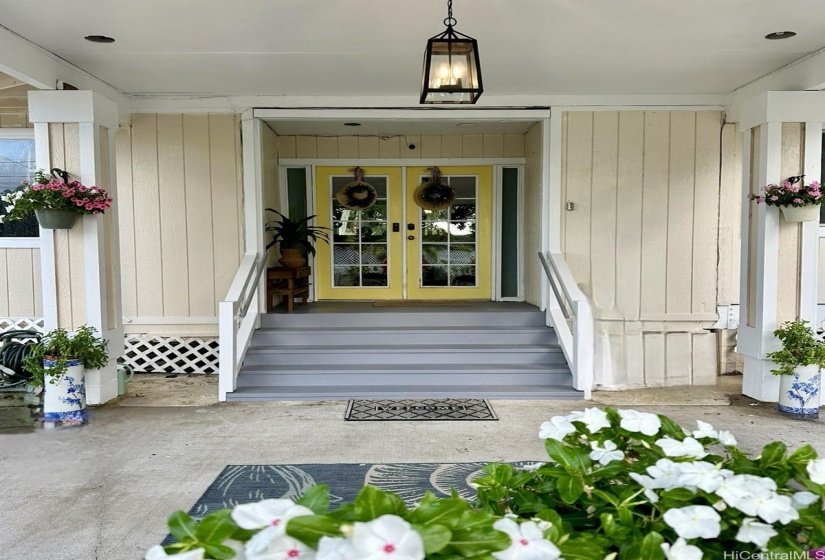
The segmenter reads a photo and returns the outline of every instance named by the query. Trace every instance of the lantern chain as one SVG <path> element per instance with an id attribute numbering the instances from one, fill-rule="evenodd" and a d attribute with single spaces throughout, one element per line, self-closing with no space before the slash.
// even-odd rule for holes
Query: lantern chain
<path id="1" fill-rule="evenodd" d="M 448 0 L 448 17 L 444 21 L 445 25 L 450 28 L 454 27 L 457 23 L 457 20 L 453 17 L 452 12 L 452 0 Z"/>

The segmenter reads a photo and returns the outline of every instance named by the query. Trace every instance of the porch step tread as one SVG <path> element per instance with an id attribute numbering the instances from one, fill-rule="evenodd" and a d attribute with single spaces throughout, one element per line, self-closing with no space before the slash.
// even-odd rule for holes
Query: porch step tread
<path id="1" fill-rule="evenodd" d="M 227 394 L 227 400 L 236 401 L 271 400 L 348 400 L 354 398 L 463 398 L 518 399 L 552 399 L 579 400 L 583 399 L 583 393 L 564 385 L 507 385 L 472 387 L 416 386 L 372 386 L 368 387 L 354 386 L 288 386 L 284 387 L 262 386 L 239 387 L 234 392 Z"/>
<path id="2" fill-rule="evenodd" d="M 278 345 L 267 345 L 251 346 L 247 354 L 275 352 L 280 353 L 315 353 L 319 354 L 342 353 L 382 353 L 391 352 L 396 350 L 405 352 L 414 351 L 420 351 L 428 353 L 453 353 L 457 351 L 492 353 L 556 352 L 561 352 L 559 344 L 510 344 L 506 345 L 472 344 L 458 344 L 446 346 L 384 344 L 386 345 L 326 345 L 320 346 L 310 345 L 300 346 Z"/>
<path id="3" fill-rule="evenodd" d="M 269 365 L 244 365 L 241 370 L 241 375 L 252 375 L 293 373 L 327 371 L 344 374 L 364 372 L 398 374 L 415 373 L 443 373 L 447 374 L 456 372 L 485 374 L 494 373 L 571 373 L 566 363 L 534 364 L 530 363 L 520 364 L 482 364 L 466 363 L 441 365 L 443 364 L 354 364 L 348 363 L 339 365 L 325 364 L 301 364 L 277 366 Z"/>

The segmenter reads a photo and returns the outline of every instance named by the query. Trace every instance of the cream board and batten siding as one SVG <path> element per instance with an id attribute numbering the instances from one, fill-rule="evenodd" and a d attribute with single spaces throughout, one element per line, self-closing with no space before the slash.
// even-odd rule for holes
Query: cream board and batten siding
<path id="1" fill-rule="evenodd" d="M 364 159 L 489 158 L 516 158 L 525 156 L 525 135 L 408 135 L 383 138 L 375 136 L 278 136 L 279 157 L 289 159 L 332 159 L 341 158 Z M 413 143 L 417 149 L 411 150 L 407 147 Z"/>
<path id="2" fill-rule="evenodd" d="M 0 318 L 21 318 L 32 319 L 42 317 L 42 284 L 40 270 L 40 251 L 36 248 L 0 248 Z M 0 113 L 0 128 L 32 128 L 26 112 L 6 113 Z"/>
<path id="3" fill-rule="evenodd" d="M 593 303 L 596 335 L 596 385 L 606 387 L 713 384 L 717 369 L 717 335 L 706 330 L 716 319 L 717 291 L 717 253 L 722 115 L 719 111 L 626 111 L 572 112 L 563 113 L 562 199 L 575 203 L 575 210 L 562 212 L 562 239 L 564 255 L 577 281 Z"/>
<path id="4" fill-rule="evenodd" d="M 541 306 L 541 292 L 545 274 L 541 267 L 538 255 L 542 248 L 541 235 L 541 212 L 548 212 L 549 208 L 542 208 L 541 202 L 542 190 L 541 179 L 542 169 L 541 126 L 537 123 L 527 133 L 524 138 L 525 165 L 524 170 L 523 193 L 523 224 L 525 225 L 523 233 L 523 251 L 522 255 L 525 301 L 537 306 Z"/>
<path id="5" fill-rule="evenodd" d="M 265 208 L 272 208 L 283 212 L 282 201 L 281 180 L 279 166 L 279 138 L 268 126 L 262 125 L 261 145 L 263 156 L 262 162 L 263 168 L 262 179 L 264 191 L 264 202 Z M 267 253 L 268 266 L 277 266 L 278 253 L 275 249 Z M 277 219 L 277 215 L 264 211 L 264 222 Z M 264 242 L 269 243 L 271 235 L 266 233 Z"/>
<path id="6" fill-rule="evenodd" d="M 123 304 L 127 333 L 139 333 L 213 336 L 217 334 L 217 302 L 224 297 L 239 266 L 243 241 L 240 124 L 237 116 L 229 114 L 133 114 L 130 127 L 122 127 L 117 136 L 117 162 L 120 210 L 121 274 Z"/>

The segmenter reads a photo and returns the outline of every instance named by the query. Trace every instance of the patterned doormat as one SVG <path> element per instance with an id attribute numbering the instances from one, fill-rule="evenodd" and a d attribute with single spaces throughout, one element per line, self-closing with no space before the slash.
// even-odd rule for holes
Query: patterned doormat
<path id="1" fill-rule="evenodd" d="M 455 307 L 470 306 L 469 302 L 462 300 L 383 300 L 373 302 L 373 307 Z"/>
<path id="2" fill-rule="evenodd" d="M 453 421 L 468 420 L 498 420 L 488 401 L 484 399 L 395 399 L 391 400 L 349 400 L 344 420 L 355 421 L 384 421 L 407 420 L 449 420 Z"/>

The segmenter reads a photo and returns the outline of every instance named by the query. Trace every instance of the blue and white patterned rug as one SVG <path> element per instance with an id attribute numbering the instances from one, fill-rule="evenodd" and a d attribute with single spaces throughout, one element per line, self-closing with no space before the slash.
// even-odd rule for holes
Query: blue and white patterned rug
<path id="1" fill-rule="evenodd" d="M 441 497 L 449 497 L 453 488 L 465 499 L 472 499 L 476 493 L 470 485 L 471 481 L 482 474 L 481 470 L 487 463 L 435 463 L 339 464 L 249 465 L 230 465 L 225 468 L 189 512 L 193 517 L 200 518 L 216 510 L 271 498 L 298 498 L 310 487 L 316 484 L 327 484 L 330 488 L 332 509 L 342 502 L 352 501 L 363 486 L 367 484 L 396 493 L 410 506 L 420 501 L 426 491 L 430 491 Z M 528 462 L 516 462 L 513 466 L 523 466 Z"/>

